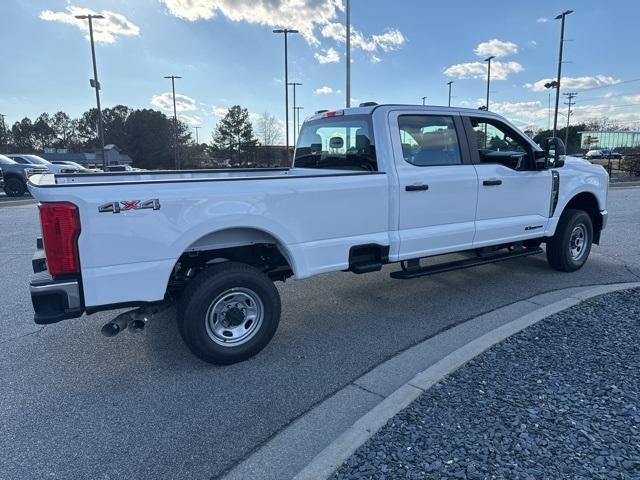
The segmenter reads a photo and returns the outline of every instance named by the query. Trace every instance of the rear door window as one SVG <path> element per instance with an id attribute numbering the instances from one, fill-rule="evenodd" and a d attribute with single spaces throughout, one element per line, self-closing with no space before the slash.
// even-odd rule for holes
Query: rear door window
<path id="1" fill-rule="evenodd" d="M 449 116 L 423 115 L 401 115 L 398 120 L 404 160 L 413 165 L 421 167 L 453 165 L 458 165 L 462 163 L 460 146 L 453 118 Z"/>
<path id="2" fill-rule="evenodd" d="M 373 135 L 369 116 L 348 115 L 344 116 L 329 117 L 305 123 L 300 133 L 295 154 L 295 167 L 301 168 L 334 169 L 356 171 L 377 171 L 377 162 Z"/>

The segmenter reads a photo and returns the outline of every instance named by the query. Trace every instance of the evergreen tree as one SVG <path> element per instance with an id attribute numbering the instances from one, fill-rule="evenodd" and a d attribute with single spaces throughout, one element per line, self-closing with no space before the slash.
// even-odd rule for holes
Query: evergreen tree
<path id="1" fill-rule="evenodd" d="M 226 115 L 218 124 L 213 134 L 212 146 L 214 149 L 239 153 L 244 152 L 248 149 L 257 145 L 257 140 L 254 135 L 253 127 L 249 119 L 249 113 L 247 109 L 236 105 L 229 109 Z"/>

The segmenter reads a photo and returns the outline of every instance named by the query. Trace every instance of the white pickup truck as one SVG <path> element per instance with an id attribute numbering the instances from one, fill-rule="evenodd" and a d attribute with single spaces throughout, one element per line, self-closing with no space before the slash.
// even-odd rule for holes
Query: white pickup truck
<path id="1" fill-rule="evenodd" d="M 137 307 L 106 324 L 102 332 L 110 336 L 126 328 L 141 329 L 152 314 L 176 299 L 179 333 L 194 354 L 210 363 L 225 364 L 241 361 L 259 352 L 275 334 L 281 311 L 279 293 L 272 282 L 306 278 L 326 272 L 347 271 L 359 274 L 380 270 L 385 264 L 398 263 L 391 278 L 406 279 L 544 252 L 540 247 L 544 242 L 551 267 L 568 273 L 584 266 L 593 243 L 597 244 L 607 221 L 608 174 L 602 167 L 564 155 L 564 144 L 554 137 L 542 149 L 502 117 L 486 111 L 426 106 L 368 105 L 344 110 L 319 112 L 305 121 L 296 146 L 294 168 L 239 170 L 138 172 L 91 174 L 36 175 L 29 178 L 29 190 L 38 201 L 43 238 L 33 260 L 35 275 L 30 285 L 36 323 L 45 324 L 109 309 Z M 423 258 L 462 252 L 458 261 L 421 265 Z"/>

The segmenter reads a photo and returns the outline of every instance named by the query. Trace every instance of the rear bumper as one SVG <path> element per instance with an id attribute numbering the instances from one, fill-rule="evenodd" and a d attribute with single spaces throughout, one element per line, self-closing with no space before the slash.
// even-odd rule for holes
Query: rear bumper
<path id="1" fill-rule="evenodd" d="M 30 290 L 32 302 L 34 309 L 34 323 L 43 325 L 55 323 L 67 319 L 80 317 L 84 311 L 81 293 L 80 282 L 76 279 L 54 279 L 46 270 L 46 266 L 42 250 L 37 250 L 33 257 L 32 262 L 34 273 L 30 282 Z"/>

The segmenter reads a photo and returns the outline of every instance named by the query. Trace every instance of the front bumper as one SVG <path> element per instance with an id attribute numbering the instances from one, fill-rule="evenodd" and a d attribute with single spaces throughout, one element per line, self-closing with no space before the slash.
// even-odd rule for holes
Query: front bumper
<path id="1" fill-rule="evenodd" d="M 34 323 L 43 325 L 55 323 L 67 319 L 81 317 L 83 310 L 80 282 L 76 279 L 54 279 L 47 271 L 42 250 L 37 250 L 34 255 L 32 261 L 34 273 L 30 282 L 30 290 L 32 302 L 34 309 Z"/>

